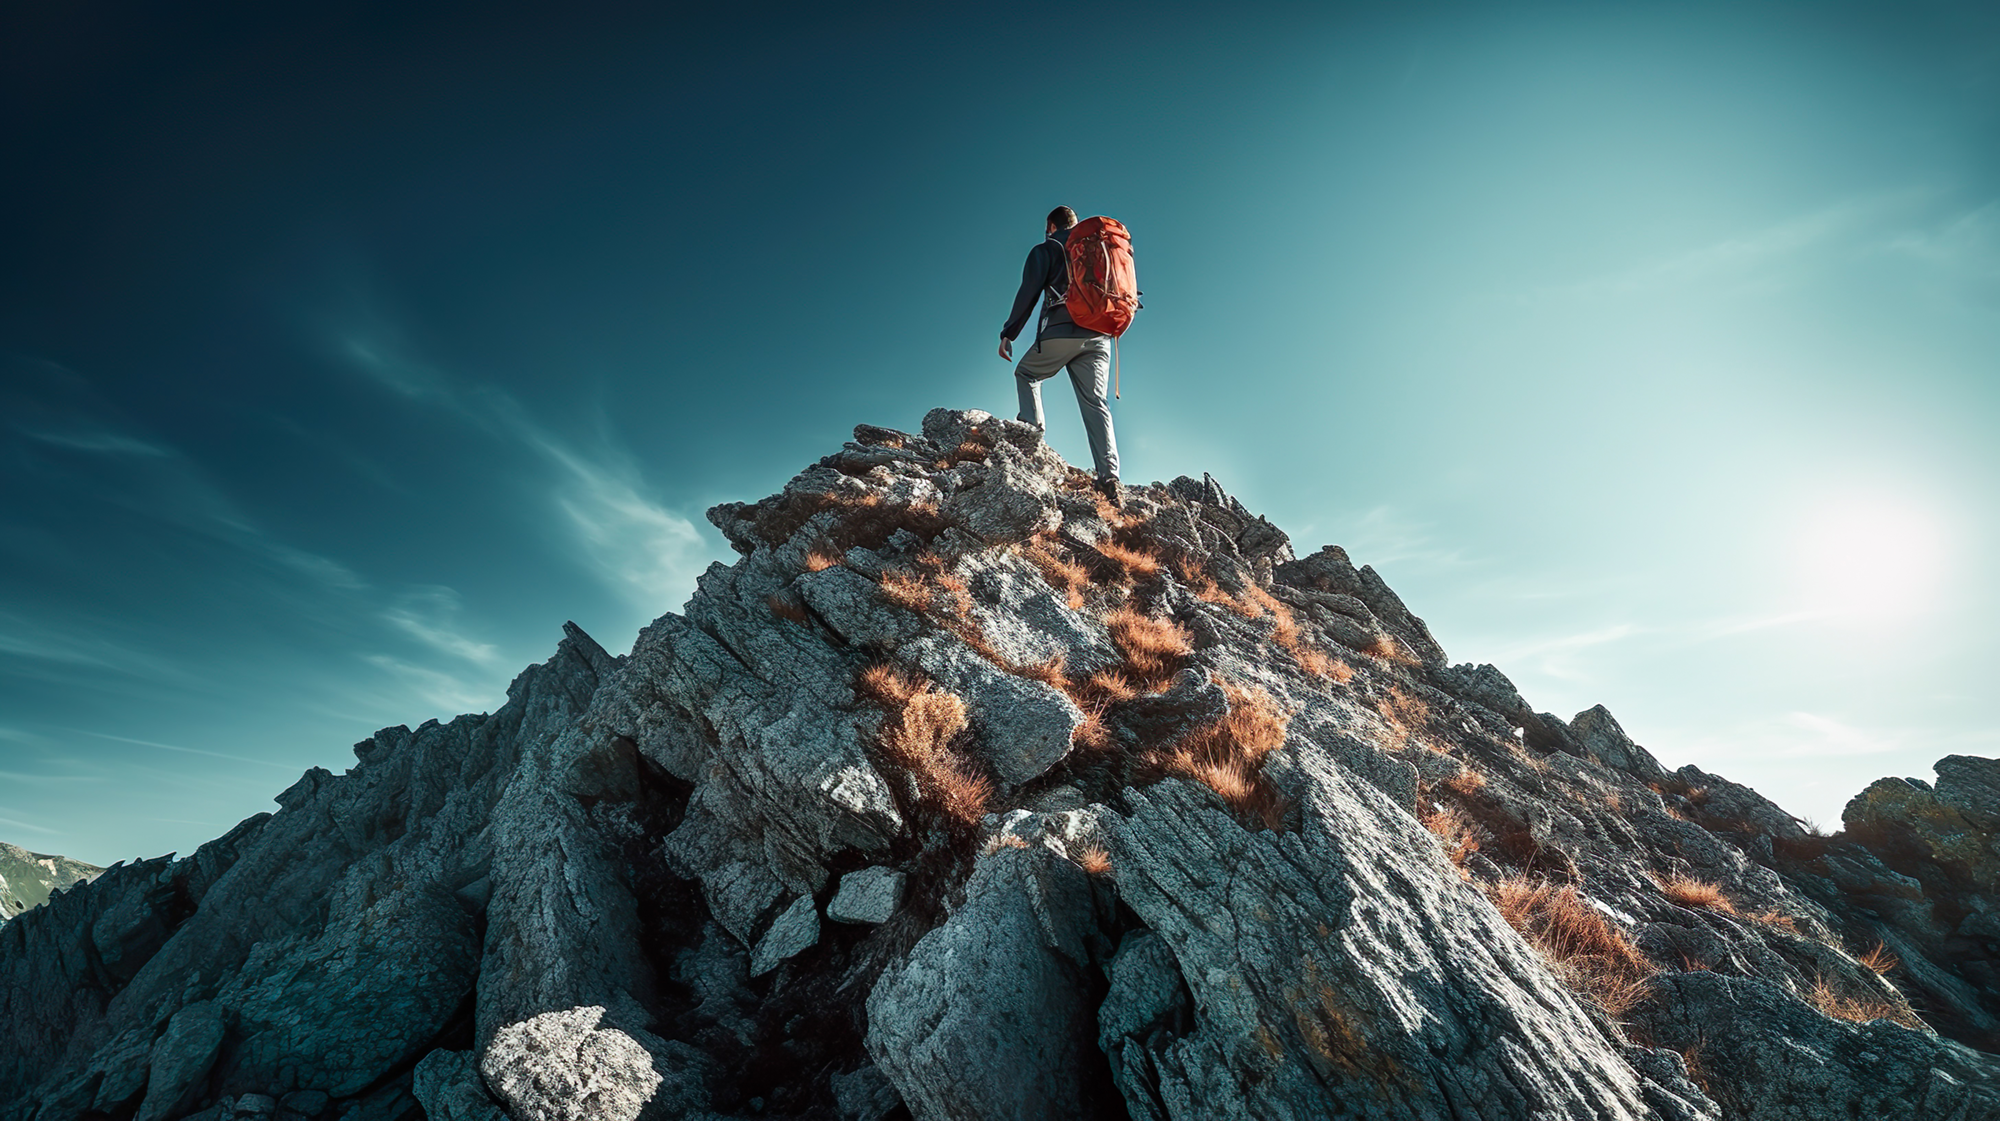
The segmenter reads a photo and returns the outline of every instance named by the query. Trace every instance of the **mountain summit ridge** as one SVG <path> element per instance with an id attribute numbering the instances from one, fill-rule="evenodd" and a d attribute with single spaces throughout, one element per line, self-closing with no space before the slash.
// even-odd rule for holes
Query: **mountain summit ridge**
<path id="1" fill-rule="evenodd" d="M 1668 772 L 1600 706 L 1566 719 L 1534 711 L 1497 667 L 1452 665 L 1428 628 L 1375 573 L 1334 545 L 1300 558 L 1284 533 L 1203 477 L 1133 488 L 1115 509 L 1026 424 L 939 408 L 913 434 L 871 425 L 768 498 L 708 512 L 740 558 L 708 569 L 682 613 L 662 615 L 616 658 L 571 623 L 551 660 L 523 671 L 496 712 L 377 732 L 342 777 L 315 767 L 260 814 L 188 857 L 122 864 L 0 929 L 0 1120 L 138 1121 L 659 1118 L 1576 1118 L 2000 1118 L 1999 762 L 1951 756 L 1931 783 L 1885 778 L 1854 799 L 1839 837 L 1820 836 L 1753 791 L 1690 766 Z"/>
<path id="2" fill-rule="evenodd" d="M 47 901 L 51 893 L 90 879 L 102 872 L 103 868 L 64 856 L 34 852 L 0 841 L 0 924 Z"/>

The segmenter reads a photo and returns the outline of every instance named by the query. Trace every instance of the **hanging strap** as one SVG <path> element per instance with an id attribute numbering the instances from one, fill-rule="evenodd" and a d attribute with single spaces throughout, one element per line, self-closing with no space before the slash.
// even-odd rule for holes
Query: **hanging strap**
<path id="1" fill-rule="evenodd" d="M 1113 336 L 1114 342 L 1114 398 L 1121 398 L 1119 387 L 1118 336 Z"/>

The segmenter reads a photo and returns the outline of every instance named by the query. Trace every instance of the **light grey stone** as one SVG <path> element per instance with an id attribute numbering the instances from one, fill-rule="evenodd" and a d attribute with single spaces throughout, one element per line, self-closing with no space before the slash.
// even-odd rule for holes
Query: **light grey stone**
<path id="1" fill-rule="evenodd" d="M 136 1115 L 136 1121 L 159 1121 L 176 1116 L 197 1101 L 201 1086 L 214 1064 L 227 1030 L 225 1009 L 210 1000 L 187 1005 L 176 1012 L 152 1048 L 147 1093 Z"/>
<path id="2" fill-rule="evenodd" d="M 1138 1095 L 1127 1081 L 1125 1095 L 1159 1099 L 1169 1117 L 1333 1115 L 1366 1109 L 1385 1083 L 1401 1084 L 1402 1117 L 1456 1109 L 1483 1117 L 1526 1117 L 1512 1094 L 1525 1093 L 1555 1117 L 1648 1118 L 1639 1077 L 1534 954 L 1479 894 L 1438 868 L 1440 857 L 1413 820 L 1373 789 L 1322 767 L 1307 767 L 1303 829 L 1295 833 L 1248 832 L 1206 791 L 1174 779 L 1127 795 L 1134 812 L 1109 824 L 1121 895 L 1172 950 L 1200 1011 L 1198 1029 L 1151 1052 L 1159 1082 Z M 1259 1093 L 1243 1097 L 1230 1087 L 1256 1083 Z"/>
<path id="3" fill-rule="evenodd" d="M 1826 1017 L 1770 981 L 1700 971 L 1662 976 L 1660 999 L 1649 1005 L 1643 1024 L 1663 1046 L 1693 1051 L 1709 1074 L 1708 1085 L 1730 1117 L 1753 1121 L 1832 1121 L 1861 1117 L 1886 1121 L 1924 1121 L 1944 1117 L 1974 1121 L 2000 1120 L 2000 1059 L 1882 1019 L 1858 1024 Z"/>
<path id="4" fill-rule="evenodd" d="M 1061 524 L 1054 488 L 1011 444 L 999 443 L 988 453 L 989 465 L 972 484 L 957 490 L 945 503 L 944 514 L 984 543 L 996 545 L 1021 541 Z"/>
<path id="5" fill-rule="evenodd" d="M 1651 781 L 1666 774 L 1666 770 L 1650 752 L 1636 744 L 1602 704 L 1580 711 L 1568 725 L 1585 751 L 1595 756 L 1607 766 L 1639 776 L 1642 780 Z"/>
<path id="6" fill-rule="evenodd" d="M 1184 1000 L 1185 985 L 1169 944 L 1153 932 L 1143 929 L 1126 933 L 1109 967 L 1110 987 L 1098 1012 L 1099 1044 L 1109 1054 L 1126 1035 L 1140 1035 L 1169 1016 Z"/>
<path id="7" fill-rule="evenodd" d="M 478 1069 L 513 1121 L 636 1121 L 662 1083 L 647 1049 L 623 1031 L 598 1026 L 606 1010 L 601 1007 L 583 1007 L 542 1014 L 499 1029 L 483 1054 Z"/>
<path id="8" fill-rule="evenodd" d="M 904 873 L 885 866 L 873 866 L 843 875 L 836 896 L 828 903 L 826 914 L 829 920 L 848 924 L 880 924 L 893 916 L 901 901 L 906 877 Z"/>
<path id="9" fill-rule="evenodd" d="M 1068 754 L 1076 729 L 1084 723 L 1083 713 L 1067 696 L 1046 683 L 1008 673 L 981 656 L 954 635 L 929 635 L 906 644 L 899 650 L 942 687 L 964 699 L 977 731 L 982 758 L 1004 784 L 1020 784 L 1042 775 Z"/>
<path id="10" fill-rule="evenodd" d="M 1940 760 L 1934 765 L 1937 776 L 1936 795 L 1940 803 L 1954 808 L 1976 829 L 1989 834 L 2000 834 L 2000 759 L 1953 755 Z"/>
<path id="11" fill-rule="evenodd" d="M 776 919 L 758 942 L 753 952 L 750 971 L 751 977 L 760 976 L 773 970 L 784 961 L 813 946 L 819 938 L 819 919 L 813 898 L 808 895 L 799 897 Z"/>
<path id="12" fill-rule="evenodd" d="M 1092 1009 L 1084 1000 L 1090 963 L 1085 943 L 1093 918 L 1088 878 L 1073 864 L 1044 849 L 1004 847 L 980 859 L 966 888 L 966 904 L 918 942 L 906 961 L 885 971 L 868 997 L 868 1051 L 919 1121 L 976 1121 L 1005 1118 L 1020 1121 L 1090 1116 L 1104 1061 L 1092 1038 Z"/>
<path id="13" fill-rule="evenodd" d="M 1464 663 L 1435 671 L 1440 685 L 1448 691 L 1483 706 L 1518 723 L 1532 715 L 1532 710 L 1513 684 L 1498 668 L 1488 664 L 1474 666 Z"/>
<path id="14" fill-rule="evenodd" d="M 102 1075 L 91 1104 L 97 1111 L 108 1113 L 121 1110 L 141 1094 L 148 1082 L 153 1034 L 143 1029 L 132 1029 L 122 1034 L 99 1052 L 92 1066 Z"/>
<path id="15" fill-rule="evenodd" d="M 506 1121 L 506 1116 L 481 1080 L 473 1053 L 439 1049 L 431 1052 L 419 1061 L 413 1072 L 413 1093 L 430 1121 Z"/>
<path id="16" fill-rule="evenodd" d="M 844 1074 L 836 1073 L 829 1077 L 841 1121 L 880 1121 L 901 1103 L 894 1087 L 878 1068 L 871 1064 Z"/>

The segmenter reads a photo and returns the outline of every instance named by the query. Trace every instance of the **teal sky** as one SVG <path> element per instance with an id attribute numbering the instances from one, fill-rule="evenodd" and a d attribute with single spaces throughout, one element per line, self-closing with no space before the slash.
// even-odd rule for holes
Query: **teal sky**
<path id="1" fill-rule="evenodd" d="M 491 708 L 572 618 L 617 651 L 728 551 L 701 516 L 710 503 L 764 496 L 863 422 L 910 427 L 933 405 L 1011 410 L 1010 368 L 992 353 L 1021 265 L 1051 205 L 1116 216 L 1132 229 L 1148 308 L 1123 343 L 1118 427 L 1128 482 L 1210 472 L 1308 551 L 1331 541 L 1381 571 L 1457 660 L 1499 664 L 1537 708 L 1565 715 L 1602 702 L 1669 766 L 1697 762 L 1826 824 L 1875 776 L 1922 775 L 1944 753 L 2000 754 L 1988 683 L 2000 662 L 2000 605 L 1991 580 L 2000 476 L 2000 17 L 1992 4 L 1590 4 L 751 10 L 694 17 L 607 4 L 542 14 L 501 5 L 215 7 L 202 17 L 72 5 L 25 19 L 0 47 L 7 176 L 0 261 L 0 840 L 97 862 L 194 848 L 378 727 Z M 1088 461 L 1074 407 L 1051 398 L 1052 442 Z"/>

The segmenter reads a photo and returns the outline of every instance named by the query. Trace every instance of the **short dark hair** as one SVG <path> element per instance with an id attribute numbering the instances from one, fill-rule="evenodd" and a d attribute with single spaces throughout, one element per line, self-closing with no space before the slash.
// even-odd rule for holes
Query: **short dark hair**
<path id="1" fill-rule="evenodd" d="M 1048 224 L 1052 225 L 1059 230 L 1066 230 L 1076 225 L 1077 219 L 1075 211 L 1067 206 L 1058 206 L 1049 213 L 1046 220 Z"/>

